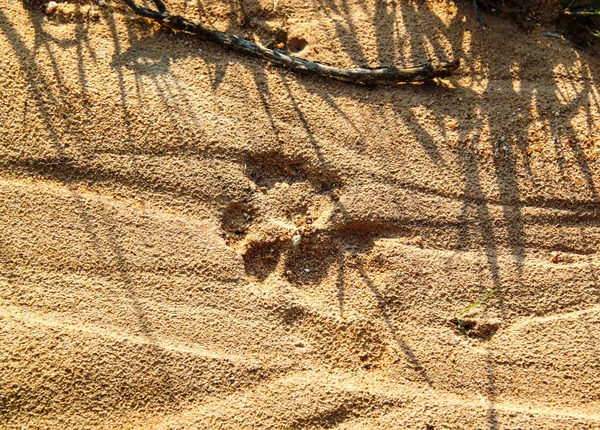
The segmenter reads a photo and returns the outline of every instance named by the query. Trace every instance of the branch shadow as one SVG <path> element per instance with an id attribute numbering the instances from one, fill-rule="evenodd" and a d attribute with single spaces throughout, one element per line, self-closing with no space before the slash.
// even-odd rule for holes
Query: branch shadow
<path id="1" fill-rule="evenodd" d="M 176 36 L 190 42 L 189 48 L 172 50 L 163 44 L 170 34 L 127 29 L 130 46 L 124 47 L 124 37 L 111 12 L 104 14 L 114 49 L 111 66 L 117 75 L 121 113 L 128 127 L 134 119 L 130 112 L 131 89 L 127 86 L 126 72 L 135 75 L 136 97 L 142 103 L 144 85 L 149 85 L 165 105 L 194 113 L 194 105 L 187 97 L 192 92 L 169 77 L 177 60 L 184 58 L 198 59 L 210 75 L 212 92 L 227 84 L 228 64 L 239 63 L 250 73 L 249 96 L 255 96 L 266 117 L 264 126 L 271 131 L 274 148 L 253 150 L 282 154 L 289 143 L 280 128 L 282 124 L 295 126 L 314 158 L 305 160 L 324 177 L 334 177 L 341 187 L 346 179 L 323 144 L 325 132 L 301 97 L 308 92 L 330 111 L 341 131 L 349 130 L 361 144 L 366 142 L 367 126 L 383 129 L 384 119 L 361 119 L 361 110 L 384 102 L 397 129 L 406 129 L 414 136 L 432 165 L 432 180 L 458 168 L 463 192 L 458 194 L 432 183 L 419 183 L 412 177 L 377 176 L 377 180 L 407 189 L 455 199 L 462 204 L 458 244 L 469 250 L 481 241 L 489 275 L 494 286 L 502 319 L 512 312 L 502 279 L 509 270 L 498 261 L 504 252 L 508 252 L 516 268 L 519 287 L 522 282 L 524 261 L 529 255 L 525 208 L 555 208 L 576 215 L 588 210 L 596 221 L 600 208 L 594 165 L 581 135 L 569 136 L 556 125 L 549 107 L 559 105 L 564 122 L 578 120 L 587 122 L 589 136 L 596 132 L 593 110 L 580 111 L 581 104 L 598 105 L 600 96 L 595 84 L 600 80 L 600 70 L 589 67 L 577 71 L 578 55 L 542 59 L 536 66 L 539 73 L 552 74 L 561 66 L 580 82 L 580 88 L 561 88 L 557 82 L 555 98 L 542 99 L 534 86 L 518 86 L 514 69 L 535 80 L 535 73 L 525 74 L 538 59 L 507 50 L 514 58 L 503 58 L 490 49 L 489 32 L 479 29 L 469 1 L 456 3 L 457 10 L 450 20 L 444 20 L 423 1 L 353 2 L 346 0 L 322 0 L 317 7 L 329 21 L 325 30 L 356 65 L 368 65 L 374 61 L 367 53 L 374 52 L 379 65 L 412 64 L 428 58 L 442 60 L 462 57 L 463 65 L 457 77 L 448 80 L 453 88 L 438 86 L 408 86 L 378 90 L 339 83 L 329 83 L 265 69 L 264 64 L 229 52 L 224 59 L 198 54 L 198 47 L 205 44 L 187 36 Z M 12 46 L 27 81 L 28 101 L 40 114 L 56 152 L 55 165 L 45 166 L 55 171 L 70 158 L 62 143 L 63 133 L 54 126 L 61 115 L 54 107 L 69 112 L 65 96 L 45 90 L 53 79 L 60 84 L 64 73 L 52 50 L 75 47 L 79 85 L 84 98 L 90 98 L 85 53 L 94 61 L 101 61 L 89 39 L 90 26 L 83 22 L 76 23 L 76 38 L 58 39 L 44 30 L 42 17 L 32 0 L 22 0 L 34 32 L 34 48 L 29 48 L 6 12 L 0 9 L 0 31 Z M 556 151 L 556 166 L 566 182 L 575 166 L 584 179 L 586 195 L 574 203 L 555 192 L 536 176 L 527 132 L 533 130 L 534 119 L 546 125 L 553 138 L 544 144 Z M 347 250 L 331 237 L 318 238 L 309 246 L 292 251 L 285 267 L 294 273 L 303 271 L 304 253 L 320 255 L 319 264 L 311 266 L 311 283 L 323 282 L 333 264 L 338 263 L 336 284 L 340 313 L 344 315 L 346 303 L 344 281 L 349 269 Z M 383 320 L 410 362 L 431 386 L 432 380 L 409 346 L 399 337 L 383 296 L 359 263 L 357 270 L 377 301 Z M 508 81 L 514 84 L 503 100 L 516 101 L 534 117 L 512 122 L 511 113 L 493 106 L 491 96 L 505 90 Z M 493 403 L 497 395 L 494 360 L 490 352 L 488 370 L 488 418 L 490 429 L 499 426 Z M 110 239 L 118 267 L 118 273 L 134 294 L 135 288 L 116 235 Z M 236 14 L 218 16 L 233 31 L 240 31 L 239 6 L 231 5 Z M 142 329 L 150 339 L 154 336 L 136 297 L 131 296 Z M 453 135 L 443 122 L 453 121 L 464 127 L 457 136 L 454 149 L 448 149 Z M 47 56 L 53 76 L 49 78 L 37 63 L 42 51 Z M 371 27 L 372 41 L 358 32 L 366 22 L 358 22 L 359 10 Z M 498 227 L 489 206 L 500 205 L 504 224 Z M 251 5 L 243 12 L 244 20 L 261 18 Z M 208 20 L 212 9 L 199 0 L 196 7 Z M 481 147 L 485 146 L 492 170 L 486 172 Z M 86 149 L 93 153 L 96 147 L 92 133 Z M 455 106 L 468 103 L 467 118 Z M 278 265 L 270 264 L 259 272 L 271 273 Z M 447 103 L 431 103 L 430 99 L 440 99 L 447 96 Z M 416 119 L 417 108 L 427 115 Z M 523 191 L 528 182 L 534 190 Z M 526 37 L 515 30 L 513 37 Z M 198 127 L 197 118 L 189 127 Z M 365 101 L 366 95 L 375 101 Z"/>
<path id="2" fill-rule="evenodd" d="M 355 259 L 355 265 L 362 279 L 366 285 L 372 292 L 376 299 L 381 314 L 386 324 L 396 343 L 403 352 L 413 368 L 417 369 L 421 377 L 421 379 L 427 383 L 427 385 L 432 386 L 432 382 L 424 366 L 407 343 L 399 336 L 398 331 L 395 327 L 390 314 L 387 309 L 385 298 L 374 284 L 366 273 L 359 259 Z"/>

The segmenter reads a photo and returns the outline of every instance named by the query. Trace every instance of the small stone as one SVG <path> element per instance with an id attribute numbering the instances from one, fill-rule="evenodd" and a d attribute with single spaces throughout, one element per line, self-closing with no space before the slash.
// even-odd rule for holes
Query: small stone
<path id="1" fill-rule="evenodd" d="M 308 267 L 303 270 L 307 273 L 311 272 L 310 271 L 310 270 Z"/>
<path id="2" fill-rule="evenodd" d="M 294 247 L 299 245 L 299 242 L 300 244 L 302 238 L 301 237 L 299 234 L 297 234 L 293 236 L 291 242 Z"/>
<path id="3" fill-rule="evenodd" d="M 559 263 L 560 259 L 560 252 L 558 251 L 553 251 L 551 261 L 556 264 L 557 263 Z"/>
<path id="4" fill-rule="evenodd" d="M 50 15 L 54 14 L 57 10 L 58 9 L 58 5 L 55 1 L 51 1 L 46 5 L 45 10 L 46 14 Z"/>

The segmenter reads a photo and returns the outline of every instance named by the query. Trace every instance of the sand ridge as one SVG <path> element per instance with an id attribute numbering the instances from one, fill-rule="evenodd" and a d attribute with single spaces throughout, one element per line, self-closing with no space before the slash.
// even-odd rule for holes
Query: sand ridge
<path id="1" fill-rule="evenodd" d="M 410 64 L 429 58 L 462 61 L 457 76 L 433 84 L 374 89 L 297 76 L 184 35 L 173 35 L 131 15 L 119 2 L 62 4 L 52 19 L 21 1 L 0 0 L 0 301 L 0 425 L 4 428 L 596 428 L 600 428 L 600 288 L 598 284 L 600 111 L 598 54 L 574 49 L 567 41 L 543 36 L 544 26 L 525 33 L 516 23 L 486 15 L 491 31 L 478 27 L 470 2 L 374 1 L 279 1 L 275 12 L 271 1 L 187 1 L 168 0 L 173 10 L 266 44 L 279 26 L 306 42 L 297 55 L 342 67 Z M 468 315 L 470 334 L 461 333 L 453 319 L 461 311 L 493 289 L 497 292 Z"/>

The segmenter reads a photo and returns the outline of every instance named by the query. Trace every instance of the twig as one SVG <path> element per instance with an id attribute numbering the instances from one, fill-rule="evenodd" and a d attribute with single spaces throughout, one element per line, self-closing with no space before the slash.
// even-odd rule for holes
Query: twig
<path id="1" fill-rule="evenodd" d="M 230 34 L 216 30 L 210 29 L 197 22 L 178 15 L 171 14 L 166 8 L 161 0 L 153 0 L 159 10 L 153 10 L 140 6 L 133 0 L 124 0 L 135 14 L 154 20 L 174 30 L 197 35 L 202 38 L 243 53 L 249 55 L 267 60 L 273 65 L 285 68 L 300 73 L 309 74 L 330 79 L 358 84 L 373 85 L 391 85 L 399 83 L 422 82 L 438 78 L 450 76 L 459 66 L 459 61 L 443 62 L 430 62 L 407 68 L 388 67 L 372 68 L 355 68 L 343 69 L 289 55 L 285 52 L 280 50 L 267 48 Z"/>
<path id="2" fill-rule="evenodd" d="M 587 16 L 600 16 L 600 9 L 584 10 L 580 10 L 574 11 L 566 9 L 562 12 L 566 15 Z"/>
<path id="3" fill-rule="evenodd" d="M 166 11 L 166 7 L 163 2 L 162 0 L 153 0 L 156 6 L 159 11 L 160 12 L 164 12 Z"/>
<path id="4" fill-rule="evenodd" d="M 480 26 L 485 29 L 488 28 L 482 18 L 477 0 L 473 0 L 473 6 L 476 14 L 477 20 Z"/>
<path id="5" fill-rule="evenodd" d="M 560 34 L 552 32 L 545 32 L 544 31 L 543 36 L 556 38 L 561 39 L 563 38 Z"/>

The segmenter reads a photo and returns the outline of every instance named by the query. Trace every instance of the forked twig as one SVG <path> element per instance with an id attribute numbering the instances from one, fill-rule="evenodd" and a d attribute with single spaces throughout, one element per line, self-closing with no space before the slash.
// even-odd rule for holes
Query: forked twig
<path id="1" fill-rule="evenodd" d="M 289 55 L 285 52 L 277 49 L 269 49 L 233 35 L 220 31 L 207 28 L 200 23 L 182 16 L 171 14 L 167 9 L 162 0 L 152 0 L 158 9 L 155 10 L 140 6 L 133 0 L 124 0 L 135 14 L 154 20 L 174 30 L 197 35 L 203 39 L 209 40 L 221 45 L 249 55 L 267 60 L 273 65 L 288 69 L 297 72 L 356 84 L 375 85 L 391 85 L 400 83 L 423 82 L 438 78 L 450 76 L 459 66 L 459 61 L 443 62 L 430 62 L 407 68 L 390 67 L 368 68 L 353 68 L 343 69 Z"/>

